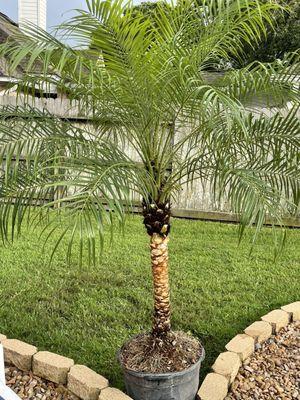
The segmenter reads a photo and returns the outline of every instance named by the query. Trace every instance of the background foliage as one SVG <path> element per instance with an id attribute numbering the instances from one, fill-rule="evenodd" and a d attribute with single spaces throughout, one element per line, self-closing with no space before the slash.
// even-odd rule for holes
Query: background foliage
<path id="1" fill-rule="evenodd" d="M 283 59 L 286 53 L 296 51 L 300 46 L 300 2 L 297 0 L 279 0 L 280 5 L 287 6 L 288 11 L 278 13 L 276 20 L 276 25 L 272 28 L 268 27 L 266 35 L 255 48 L 245 45 L 245 53 L 242 60 L 232 60 L 233 67 L 237 68 L 242 67 L 256 60 L 262 62 L 271 62 L 277 59 Z M 144 2 L 134 7 L 137 13 L 139 12 L 153 19 L 158 2 Z M 220 63 L 219 69 L 228 68 L 228 65 Z M 167 9 L 171 7 L 170 3 L 164 2 L 164 6 Z"/>
<path id="2" fill-rule="evenodd" d="M 283 59 L 286 53 L 296 51 L 300 46 L 300 2 L 297 0 L 288 0 L 285 2 L 280 0 L 280 4 L 285 4 L 289 7 L 289 12 L 279 13 L 277 20 L 277 26 L 273 29 L 268 29 L 266 38 L 262 40 L 258 47 L 255 49 L 248 49 L 248 57 L 245 57 L 244 64 L 257 60 L 263 62 L 270 62 L 279 59 Z M 239 66 L 238 62 L 236 66 Z"/>

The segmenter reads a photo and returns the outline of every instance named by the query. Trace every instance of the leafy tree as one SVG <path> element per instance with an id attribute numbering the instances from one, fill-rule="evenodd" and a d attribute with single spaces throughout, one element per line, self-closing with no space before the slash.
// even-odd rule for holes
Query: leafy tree
<path id="1" fill-rule="evenodd" d="M 172 6 L 171 4 L 167 2 L 155 2 L 147 1 L 145 2 L 140 3 L 142 4 L 134 5 L 133 8 L 133 14 L 131 14 L 135 17 L 141 14 L 145 16 L 145 18 L 149 18 L 151 20 L 155 22 L 156 16 L 156 12 L 159 8 L 163 7 L 167 10 L 173 7 Z"/>
<path id="2" fill-rule="evenodd" d="M 278 11 L 274 19 L 274 25 L 267 27 L 265 35 L 262 35 L 261 40 L 257 43 L 245 44 L 245 48 L 243 52 L 244 56 L 241 60 L 232 60 L 226 63 L 222 59 L 219 64 L 214 67 L 218 70 L 222 70 L 230 68 L 239 68 L 255 61 L 266 62 L 272 62 L 278 59 L 283 59 L 285 54 L 298 50 L 300 46 L 300 4 L 298 0 L 286 0 L 288 1 L 279 0 L 279 4 L 289 7 Z M 144 2 L 133 7 L 136 13 L 140 13 L 155 21 L 155 14 L 160 2 Z M 175 6 L 168 3 L 163 3 L 167 10 Z M 195 1 L 196 4 L 201 8 L 201 2 Z"/>
<path id="3" fill-rule="evenodd" d="M 30 28 L 25 34 L 17 33 L 1 49 L 1 54 L 8 59 L 12 70 L 22 63 L 27 72 L 20 81 L 18 88 L 29 95 L 32 89 L 53 83 L 79 107 L 80 112 L 87 113 L 94 129 L 89 132 L 34 107 L 1 108 L 1 133 L 0 158 L 4 166 L 1 177 L 0 229 L 4 240 L 20 231 L 22 224 L 29 220 L 45 224 L 49 237 L 56 228 L 63 228 L 57 247 L 64 238 L 68 241 L 67 258 L 69 262 L 75 242 L 79 243 L 79 257 L 95 263 L 97 243 L 102 245 L 105 226 L 113 226 L 117 220 L 123 227 L 126 212 L 131 206 L 132 192 L 140 198 L 143 211 L 143 221 L 150 238 L 150 243 L 154 289 L 154 304 L 153 337 L 166 338 L 171 329 L 168 272 L 168 245 L 173 197 L 185 182 L 192 184 L 196 179 L 211 182 L 214 196 L 225 196 L 241 220 L 241 236 L 246 226 L 256 224 L 255 233 L 260 230 L 267 214 L 279 224 L 287 207 L 294 213 L 299 203 L 299 121 L 296 114 L 300 96 L 295 83 L 300 54 L 295 54 L 282 63 L 252 64 L 241 69 L 211 76 L 206 71 L 213 68 L 218 60 L 229 60 L 233 54 L 238 60 L 243 57 L 243 44 L 259 42 L 268 25 L 273 23 L 278 6 L 270 2 L 259 3 L 251 0 L 219 0 L 217 10 L 214 1 L 204 0 L 201 7 L 194 7 L 192 2 L 186 0 L 169 9 L 158 4 L 153 20 L 136 14 L 135 8 L 118 0 L 110 1 L 87 0 L 88 11 L 83 11 L 61 27 L 62 31 L 76 39 L 81 44 L 81 51 L 75 50 L 42 30 Z M 282 113 L 275 111 L 271 117 L 251 114 L 253 99 L 260 99 L 265 103 L 290 101 Z M 42 200 L 51 192 L 57 192 L 59 187 L 67 188 L 65 195 L 52 201 Z M 29 73 L 36 63 L 42 67 L 40 75 Z M 21 165 L 19 159 L 23 153 L 27 162 Z M 195 36 L 200 33 L 200 39 L 195 42 Z M 35 207 L 37 200 L 41 207 Z"/>
<path id="4" fill-rule="evenodd" d="M 276 24 L 272 29 L 270 26 L 267 30 L 266 37 L 263 38 L 259 45 L 254 48 L 248 46 L 245 52 L 245 58 L 242 64 L 243 65 L 256 60 L 263 62 L 271 62 L 277 59 L 283 59 L 286 53 L 297 51 L 300 47 L 300 4 L 298 0 L 289 0 L 285 2 L 281 1 L 279 2 L 284 5 L 286 3 L 288 7 L 284 12 L 279 12 L 276 18 Z M 241 65 L 239 62 L 237 66 Z"/>

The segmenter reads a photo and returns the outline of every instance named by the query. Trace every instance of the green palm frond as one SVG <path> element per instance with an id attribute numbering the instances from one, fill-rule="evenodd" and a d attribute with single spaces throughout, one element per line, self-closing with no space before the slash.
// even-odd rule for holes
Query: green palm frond
<path id="1" fill-rule="evenodd" d="M 141 201 L 168 202 L 185 183 L 191 184 L 198 179 L 210 182 L 212 192 L 217 200 L 222 195 L 231 203 L 233 211 L 241 216 L 242 232 L 245 226 L 255 223 L 258 231 L 268 217 L 280 225 L 284 212 L 296 213 L 299 208 L 299 56 L 299 51 L 289 55 L 280 63 L 254 63 L 242 69 L 219 73 L 215 71 L 216 64 L 243 56 L 245 42 L 254 47 L 266 33 L 266 26 L 274 26 L 275 16 L 283 8 L 272 1 L 226 0 L 180 1 L 167 7 L 160 4 L 151 19 L 136 13 L 131 2 L 87 0 L 87 11 L 77 10 L 77 15 L 58 28 L 56 37 L 30 25 L 22 32 L 16 32 L 0 49 L 0 54 L 6 58 L 12 73 L 20 64 L 25 72 L 16 85 L 18 98 L 33 106 L 4 107 L 0 108 L 0 159 L 2 165 L 0 199 L 0 229 L 4 240 L 19 232 L 24 221 L 43 222 L 50 233 L 59 226 L 65 226 L 58 242 L 68 240 L 67 258 L 69 262 L 75 243 L 79 243 L 79 259 L 87 251 L 89 260 L 95 263 L 97 243 L 103 244 L 105 224 L 118 221 L 123 225 L 126 212 L 131 209 L 133 199 Z M 89 120 L 89 130 L 36 107 L 33 96 L 36 91 L 44 92 L 53 85 Z M 258 113 L 254 106 L 258 102 L 273 107 L 270 116 Z M 76 49 L 60 40 L 67 37 L 78 42 Z"/>

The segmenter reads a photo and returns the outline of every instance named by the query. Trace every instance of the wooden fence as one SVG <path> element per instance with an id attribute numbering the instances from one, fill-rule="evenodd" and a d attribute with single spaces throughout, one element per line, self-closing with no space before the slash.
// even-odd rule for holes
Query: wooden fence
<path id="1" fill-rule="evenodd" d="M 172 204 L 173 211 L 173 215 L 177 217 L 184 218 L 199 219 L 216 221 L 237 222 L 239 218 L 231 212 L 229 205 L 224 201 L 216 203 L 213 198 L 209 183 L 204 184 L 197 180 L 192 186 L 188 185 L 183 185 Z M 71 103 L 66 99 L 58 99 L 32 98 L 30 102 L 27 96 L 26 102 L 41 110 L 46 110 L 58 117 L 71 123 L 84 125 L 88 131 L 91 127 L 88 117 L 78 112 L 79 108 L 75 101 Z M 24 105 L 24 99 L 21 95 L 17 98 L 13 92 L 7 95 L 0 96 L 0 106 L 9 106 Z M 300 227 L 300 218 L 285 218 L 286 225 L 296 227 Z M 255 110 L 270 115 L 273 111 L 260 106 L 255 107 Z M 138 161 L 132 149 L 126 147 L 125 152 L 132 158 Z M 137 205 L 139 203 L 139 199 L 135 197 L 134 201 Z M 135 211 L 139 211 L 139 207 L 137 206 Z M 271 222 L 267 220 L 267 224 Z"/>

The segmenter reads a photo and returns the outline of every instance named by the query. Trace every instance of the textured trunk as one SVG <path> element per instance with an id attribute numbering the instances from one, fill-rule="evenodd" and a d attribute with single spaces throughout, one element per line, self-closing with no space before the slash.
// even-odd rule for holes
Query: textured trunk
<path id="1" fill-rule="evenodd" d="M 151 239 L 150 240 L 151 256 L 153 280 L 154 294 L 154 311 L 153 328 L 152 332 L 155 337 L 164 337 L 171 329 L 170 318 L 170 303 L 168 267 L 168 235 L 170 231 L 170 219 L 171 215 L 169 203 L 151 202 L 144 201 L 143 206 L 144 224 Z"/>
<path id="2" fill-rule="evenodd" d="M 154 307 L 153 330 L 153 335 L 159 337 L 165 336 L 171 330 L 170 315 L 171 314 L 170 307 L 170 297 L 168 267 L 168 238 L 157 233 L 152 233 L 150 243 L 151 251 L 151 256 L 153 280 L 154 292 Z"/>

